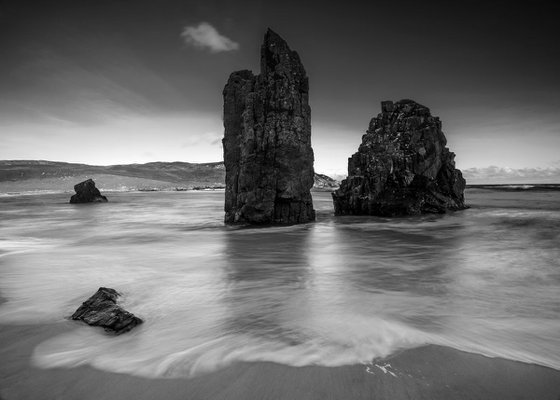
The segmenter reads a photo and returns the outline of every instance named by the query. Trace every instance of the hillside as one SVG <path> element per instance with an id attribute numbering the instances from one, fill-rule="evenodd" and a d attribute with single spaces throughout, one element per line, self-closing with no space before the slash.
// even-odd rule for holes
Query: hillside
<path id="1" fill-rule="evenodd" d="M 206 163 L 168 162 L 155 162 L 143 164 L 134 164 L 103 166 L 36 160 L 6 160 L 0 162 L 0 193 L 38 191 L 73 191 L 73 185 L 88 178 L 93 178 L 100 189 L 105 190 L 163 190 L 207 188 L 223 188 L 225 180 L 225 168 L 222 162 Z M 338 186 L 338 182 L 325 175 L 315 174 L 315 189 L 330 190 Z"/>

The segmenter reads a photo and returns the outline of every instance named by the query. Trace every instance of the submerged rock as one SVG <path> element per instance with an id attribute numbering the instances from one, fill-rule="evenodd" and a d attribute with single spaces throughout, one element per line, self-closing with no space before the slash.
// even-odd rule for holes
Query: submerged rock
<path id="1" fill-rule="evenodd" d="M 411 100 L 402 100 L 397 102 L 385 101 L 381 103 L 382 112 L 372 119 L 357 152 L 348 160 L 348 177 L 342 181 L 340 188 L 332 194 L 336 215 L 371 215 L 386 216 L 415 215 L 423 213 L 443 213 L 447 210 L 459 210 L 467 208 L 464 201 L 465 182 L 460 170 L 456 169 L 454 160 L 455 154 L 446 147 L 447 141 L 441 129 L 441 122 L 438 117 L 431 116 L 429 109 Z"/>
<path id="2" fill-rule="evenodd" d="M 311 145 L 311 131 L 308 77 L 297 53 L 291 50 L 281 37 L 269 29 L 266 33 L 261 50 L 261 73 L 257 77 L 247 70 L 233 72 L 224 89 L 224 124 L 225 132 L 223 142 L 226 177 L 225 206 L 225 223 L 276 223 L 291 224 L 312 221 L 316 218 L 310 190 L 314 184 L 313 153 Z"/>
<path id="3" fill-rule="evenodd" d="M 115 290 L 110 288 L 100 287 L 98 291 L 80 306 L 71 317 L 74 320 L 80 320 L 92 326 L 102 326 L 106 331 L 118 334 L 124 333 L 129 331 L 137 325 L 141 324 L 144 321 L 117 305 L 117 298 L 121 295 Z"/>
<path id="4" fill-rule="evenodd" d="M 95 183 L 91 178 L 87 180 L 82 182 L 75 185 L 74 188 L 76 194 L 71 197 L 70 203 L 77 203 L 100 202 L 106 202 L 108 201 L 105 196 L 101 195 L 100 191 L 96 188 Z"/>

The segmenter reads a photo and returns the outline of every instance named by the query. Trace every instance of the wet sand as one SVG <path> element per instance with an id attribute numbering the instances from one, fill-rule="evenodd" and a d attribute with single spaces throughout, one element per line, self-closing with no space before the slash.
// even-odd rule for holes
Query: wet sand
<path id="1" fill-rule="evenodd" d="M 31 355 L 36 345 L 53 336 L 75 328 L 73 322 L 67 321 L 50 325 L 0 326 L 0 400 L 49 399 L 215 399 L 393 399 L 523 399 L 560 400 L 560 371 L 535 365 L 476 355 L 438 346 L 428 346 L 406 351 L 370 366 L 358 365 L 332 368 L 313 366 L 296 368 L 272 363 L 237 363 L 219 371 L 188 379 L 149 379 L 100 371 L 85 365 L 70 369 L 40 369 L 31 365 Z"/>

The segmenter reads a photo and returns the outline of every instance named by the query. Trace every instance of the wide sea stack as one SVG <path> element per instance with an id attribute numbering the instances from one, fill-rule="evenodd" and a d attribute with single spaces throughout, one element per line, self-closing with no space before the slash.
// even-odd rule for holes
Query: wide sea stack
<path id="1" fill-rule="evenodd" d="M 313 153 L 311 145 L 311 112 L 309 104 L 309 88 L 307 75 L 297 53 L 291 50 L 281 37 L 270 29 L 266 32 L 261 51 L 261 74 L 256 76 L 249 70 L 232 72 L 223 91 L 224 101 L 224 124 L 225 132 L 223 142 L 226 177 L 225 206 L 225 223 L 235 223 L 268 224 L 272 223 L 291 224 L 313 221 L 315 217 L 310 190 L 314 184 Z"/>
<path id="2" fill-rule="evenodd" d="M 334 208 L 337 215 L 366 215 L 391 216 L 416 215 L 426 213 L 443 213 L 449 210 L 459 210 L 467 208 L 464 199 L 465 182 L 460 170 L 456 169 L 454 160 L 455 154 L 446 147 L 447 141 L 441 129 L 440 118 L 432 116 L 429 109 L 411 100 L 402 100 L 395 103 L 388 101 L 382 102 L 382 112 L 372 119 L 357 152 L 348 160 L 348 177 L 342 181 L 340 188 L 333 193 Z"/>

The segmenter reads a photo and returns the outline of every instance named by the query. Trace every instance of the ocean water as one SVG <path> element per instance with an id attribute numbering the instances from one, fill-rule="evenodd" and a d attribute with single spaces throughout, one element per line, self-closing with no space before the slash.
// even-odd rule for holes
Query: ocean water
<path id="1" fill-rule="evenodd" d="M 333 366 L 372 362 L 401 350 L 434 343 L 489 356 L 498 356 L 560 369 L 560 191 L 468 189 L 467 199 L 472 209 L 449 214 L 396 219 L 333 216 L 330 193 L 313 193 L 318 222 L 290 227 L 229 227 L 222 224 L 223 192 L 108 193 L 109 204 L 67 205 L 69 194 L 15 195 L 0 197 L 0 324 L 39 324 L 62 321 L 101 286 L 113 287 L 123 294 L 122 306 L 144 319 L 146 323 L 121 336 L 111 336 L 79 322 L 71 322 L 72 330 L 39 344 L 34 350 L 32 364 L 44 368 L 90 365 L 103 370 L 150 377 L 191 376 L 213 371 L 238 361 L 268 361 L 295 366 L 312 365 Z"/>

